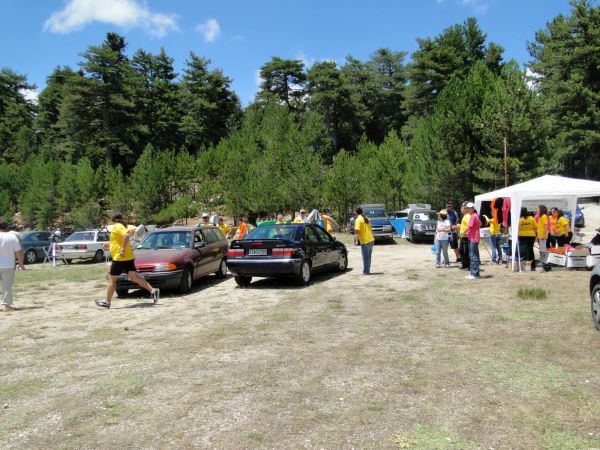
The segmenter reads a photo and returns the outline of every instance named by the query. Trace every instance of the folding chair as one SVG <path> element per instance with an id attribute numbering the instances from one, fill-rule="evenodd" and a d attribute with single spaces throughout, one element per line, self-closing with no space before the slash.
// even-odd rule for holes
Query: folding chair
<path id="1" fill-rule="evenodd" d="M 46 262 L 52 263 L 53 268 L 56 267 L 56 260 L 59 259 L 66 265 L 68 265 L 68 262 L 60 250 L 57 247 L 55 243 L 51 243 L 49 247 L 43 249 L 45 255 L 44 260 L 42 266 L 44 266 Z"/>

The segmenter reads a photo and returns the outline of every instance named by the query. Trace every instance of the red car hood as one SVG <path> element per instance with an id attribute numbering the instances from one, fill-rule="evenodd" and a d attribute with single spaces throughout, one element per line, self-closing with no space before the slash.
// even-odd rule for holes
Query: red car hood
<path id="1" fill-rule="evenodd" d="M 158 249 L 154 250 L 150 249 L 146 249 L 142 250 L 135 250 L 135 260 L 136 266 L 142 266 L 163 263 L 168 263 L 181 264 L 185 262 L 189 259 L 189 253 L 193 250 L 189 249 Z"/>

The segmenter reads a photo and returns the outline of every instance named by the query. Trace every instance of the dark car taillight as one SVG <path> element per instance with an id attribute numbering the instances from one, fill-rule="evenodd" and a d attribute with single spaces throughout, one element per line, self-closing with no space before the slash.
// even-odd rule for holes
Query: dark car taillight
<path id="1" fill-rule="evenodd" d="M 292 248 L 274 248 L 272 251 L 272 255 L 275 256 L 281 256 L 285 258 L 289 258 L 293 256 L 296 252 L 296 249 Z"/>
<path id="2" fill-rule="evenodd" d="M 242 249 L 229 249 L 227 255 L 229 257 L 239 257 L 244 256 L 244 250 Z"/>

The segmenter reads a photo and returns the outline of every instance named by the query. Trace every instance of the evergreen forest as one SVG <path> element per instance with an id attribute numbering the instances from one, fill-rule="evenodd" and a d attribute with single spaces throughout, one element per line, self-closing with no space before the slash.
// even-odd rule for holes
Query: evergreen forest
<path id="1" fill-rule="evenodd" d="M 347 56 L 343 64 L 323 60 L 306 67 L 302 61 L 273 57 L 260 68 L 262 83 L 252 103 L 244 107 L 231 87 L 232 80 L 209 60 L 192 52 L 178 74 L 174 69 L 174 60 L 163 50 L 156 54 L 128 48 L 125 36 L 110 32 L 103 41 L 83 49 L 78 67 L 59 66 L 49 75 L 36 103 L 25 99 L 24 91 L 32 88 L 25 75 L 3 66 L 0 70 L 0 215 L 31 228 L 99 226 L 115 210 L 141 223 L 168 223 L 196 216 L 203 210 L 234 216 L 253 212 L 293 212 L 302 207 L 328 210 L 344 223 L 353 205 L 363 202 L 385 203 L 391 211 L 414 201 L 440 206 L 448 199 L 471 199 L 476 194 L 548 173 L 600 181 L 600 8 L 592 0 L 571 0 L 570 14 L 555 17 L 526 44 L 532 58 L 525 69 L 509 57 L 499 43 L 490 42 L 474 17 L 441 31 L 437 36 L 417 38 L 418 48 L 412 53 L 386 48 L 375 49 L 366 61 Z"/>

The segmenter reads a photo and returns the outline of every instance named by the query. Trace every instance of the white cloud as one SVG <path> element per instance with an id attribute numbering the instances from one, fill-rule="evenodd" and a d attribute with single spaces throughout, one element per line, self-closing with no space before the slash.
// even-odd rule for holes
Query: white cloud
<path id="1" fill-rule="evenodd" d="M 462 5 L 468 7 L 473 8 L 474 12 L 482 14 L 486 13 L 490 6 L 488 1 L 484 0 L 460 0 Z"/>
<path id="2" fill-rule="evenodd" d="M 28 103 L 38 104 L 38 98 L 39 94 L 36 90 L 32 89 L 22 89 L 19 91 L 26 101 L 30 102 Z"/>
<path id="3" fill-rule="evenodd" d="M 461 0 L 461 3 L 465 6 L 467 6 L 474 9 L 473 10 L 477 13 L 481 13 L 482 14 L 486 13 L 488 9 L 490 6 L 486 0 Z"/>
<path id="4" fill-rule="evenodd" d="M 151 12 L 145 3 L 141 3 L 137 0 L 68 0 L 64 9 L 53 13 L 45 22 L 44 29 L 54 33 L 66 34 L 83 28 L 90 23 L 97 22 L 107 23 L 121 27 L 139 27 L 144 29 L 152 35 L 158 37 L 162 37 L 170 31 L 178 31 L 175 16 L 166 14 Z"/>
<path id="5" fill-rule="evenodd" d="M 203 24 L 197 25 L 196 30 L 202 33 L 205 42 L 214 42 L 220 34 L 220 26 L 216 19 L 209 19 Z"/>
<path id="6" fill-rule="evenodd" d="M 485 14 L 489 9 L 491 0 L 455 0 L 459 6 L 466 7 L 472 9 L 476 13 L 481 14 Z M 448 0 L 436 0 L 436 3 L 439 5 L 447 3 Z"/>

